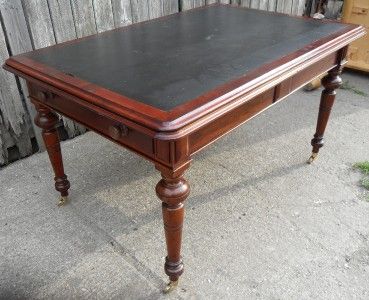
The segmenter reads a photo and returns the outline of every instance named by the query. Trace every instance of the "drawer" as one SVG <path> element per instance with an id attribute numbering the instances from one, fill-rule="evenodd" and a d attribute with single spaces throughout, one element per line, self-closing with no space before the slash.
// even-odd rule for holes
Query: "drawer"
<path id="1" fill-rule="evenodd" d="M 123 118 L 101 108 L 71 96 L 61 96 L 55 93 L 51 93 L 41 88 L 33 86 L 30 89 L 30 96 L 33 100 L 41 103 L 51 108 L 57 112 L 70 118 L 75 121 L 100 134 L 149 158 L 153 158 L 153 140 L 152 136 L 137 129 L 137 127 L 129 121 Z"/>
<path id="2" fill-rule="evenodd" d="M 274 88 L 273 88 L 254 98 L 248 101 L 237 108 L 216 119 L 210 123 L 200 128 L 189 136 L 190 152 L 192 154 L 196 152 L 205 146 L 211 143 L 230 131 L 242 124 L 268 107 L 273 104 L 274 96 Z"/>

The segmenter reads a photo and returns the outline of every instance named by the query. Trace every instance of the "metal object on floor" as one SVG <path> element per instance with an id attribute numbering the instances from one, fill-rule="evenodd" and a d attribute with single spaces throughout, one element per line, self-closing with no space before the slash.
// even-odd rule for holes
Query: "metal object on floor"
<path id="1" fill-rule="evenodd" d="M 65 205 L 68 201 L 68 197 L 66 196 L 62 196 L 62 198 L 61 196 L 57 205 L 60 207 Z"/>
<path id="2" fill-rule="evenodd" d="M 318 155 L 318 153 L 314 153 L 314 151 L 310 157 L 307 162 L 308 164 L 312 164 L 316 159 Z"/>
<path id="3" fill-rule="evenodd" d="M 177 288 L 179 280 L 175 280 L 177 281 L 170 281 L 163 290 L 163 294 L 164 293 L 166 294 L 171 292 Z"/>

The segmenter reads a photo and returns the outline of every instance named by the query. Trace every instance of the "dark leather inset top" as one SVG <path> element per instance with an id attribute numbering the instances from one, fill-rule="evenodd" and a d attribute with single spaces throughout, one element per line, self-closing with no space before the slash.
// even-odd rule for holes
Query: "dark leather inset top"
<path id="1" fill-rule="evenodd" d="M 32 59 L 110 90 L 163 110 L 170 110 L 177 106 L 197 97 L 216 87 L 239 77 L 253 69 L 302 48 L 308 44 L 343 29 L 346 25 L 291 17 L 254 10 L 218 5 L 172 15 L 164 18 L 97 35 L 60 46 L 44 49 L 26 54 Z"/>

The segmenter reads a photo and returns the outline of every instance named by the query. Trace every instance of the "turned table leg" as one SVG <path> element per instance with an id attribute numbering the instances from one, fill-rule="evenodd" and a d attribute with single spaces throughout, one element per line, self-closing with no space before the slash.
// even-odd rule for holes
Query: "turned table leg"
<path id="1" fill-rule="evenodd" d="M 312 163 L 316 158 L 318 154 L 319 150 L 324 144 L 324 140 L 323 138 L 332 107 L 334 103 L 336 94 L 336 89 L 340 87 L 342 83 L 342 79 L 339 75 L 341 74 L 341 67 L 337 67 L 329 72 L 322 80 L 322 85 L 324 86 L 324 90 L 322 92 L 318 118 L 316 130 L 314 137 L 311 142 L 313 149 L 312 154 L 307 163 Z"/>
<path id="2" fill-rule="evenodd" d="M 67 202 L 68 190 L 70 188 L 70 184 L 64 172 L 59 136 L 57 130 L 56 125 L 59 119 L 56 113 L 55 113 L 47 107 L 43 105 L 38 103 L 34 103 L 37 111 L 35 118 L 35 123 L 38 127 L 42 128 L 42 134 L 43 138 L 49 157 L 51 163 L 54 171 L 55 177 L 55 188 L 61 195 L 58 205 L 61 206 Z"/>
<path id="3" fill-rule="evenodd" d="M 156 186 L 156 191 L 157 195 L 162 201 L 162 210 L 167 250 L 167 255 L 164 268 L 166 273 L 169 277 L 170 281 L 164 292 L 169 292 L 177 286 L 180 275 L 182 274 L 184 269 L 182 259 L 180 253 L 181 249 L 182 231 L 184 216 L 184 205 L 183 203 L 189 194 L 190 190 L 189 184 L 187 182 L 183 177 L 183 173 L 177 174 L 170 171 L 165 171 L 161 170 L 162 178 Z"/>

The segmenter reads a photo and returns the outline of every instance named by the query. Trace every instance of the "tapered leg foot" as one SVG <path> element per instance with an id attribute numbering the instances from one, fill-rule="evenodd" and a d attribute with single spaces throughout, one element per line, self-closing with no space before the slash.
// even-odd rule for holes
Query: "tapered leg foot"
<path id="1" fill-rule="evenodd" d="M 308 161 L 309 165 L 316 159 L 320 149 L 324 144 L 324 134 L 330 115 L 335 99 L 336 93 L 336 89 L 340 87 L 342 83 L 342 79 L 340 78 L 341 68 L 337 67 L 329 72 L 322 80 L 322 82 L 324 89 L 322 93 L 317 124 L 316 131 L 314 138 L 310 141 L 313 148 L 312 154 Z"/>
<path id="2" fill-rule="evenodd" d="M 37 112 L 35 119 L 35 123 L 38 127 L 42 128 L 42 134 L 46 149 L 55 174 L 54 181 L 55 179 L 55 189 L 60 193 L 61 197 L 58 203 L 58 206 L 62 206 L 66 204 L 68 199 L 68 191 L 70 187 L 70 183 L 65 175 L 64 170 L 61 150 L 59 136 L 57 130 L 56 125 L 59 119 L 57 115 L 47 107 L 39 103 L 34 102 Z"/>
<path id="3" fill-rule="evenodd" d="M 184 216 L 184 205 L 183 203 L 189 194 L 190 190 L 189 184 L 187 182 L 183 177 L 183 172 L 179 174 L 166 170 L 161 170 L 162 174 L 162 178 L 156 186 L 156 191 L 157 195 L 162 201 L 162 210 L 167 250 L 167 255 L 164 267 L 165 273 L 169 276 L 170 282 L 164 290 L 166 293 L 171 291 L 178 285 L 178 281 L 184 269 L 182 259 L 180 254 L 182 238 L 182 231 Z"/>

